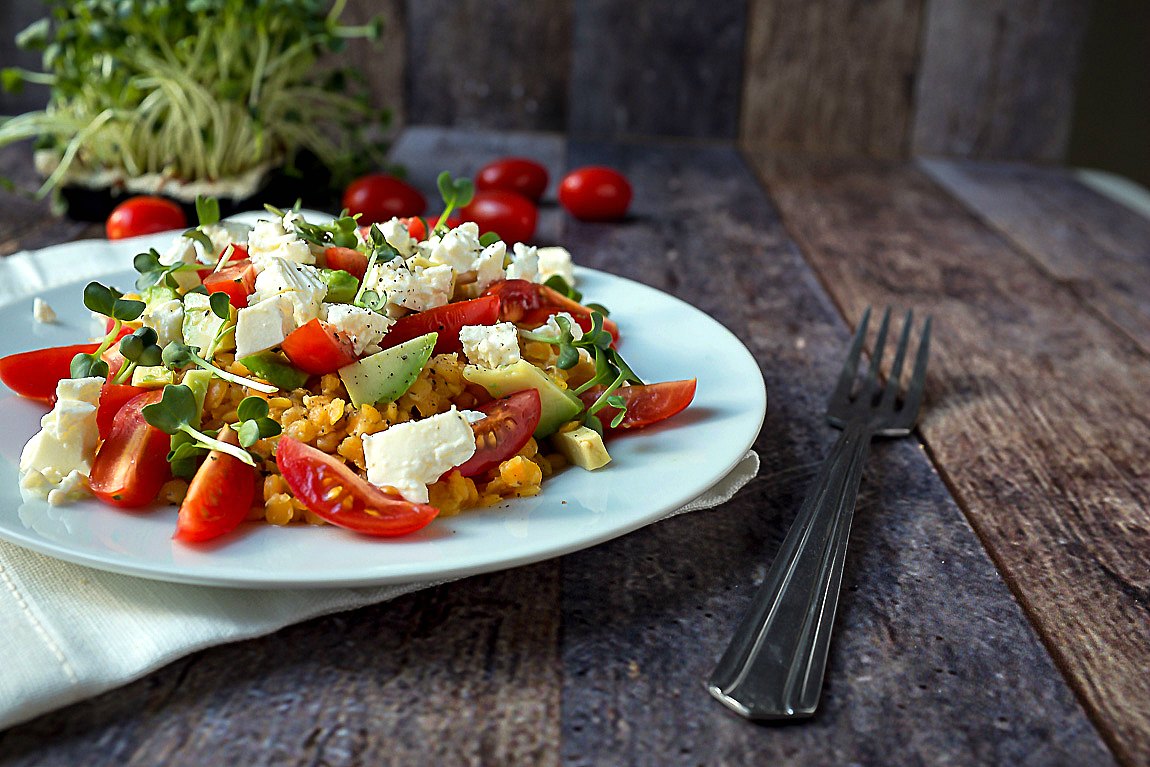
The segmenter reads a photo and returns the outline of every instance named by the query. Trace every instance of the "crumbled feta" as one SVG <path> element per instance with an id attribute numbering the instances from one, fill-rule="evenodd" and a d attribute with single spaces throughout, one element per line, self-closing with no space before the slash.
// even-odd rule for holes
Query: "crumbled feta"
<path id="1" fill-rule="evenodd" d="M 505 278 L 504 264 L 506 257 L 506 243 L 499 240 L 485 247 L 473 262 L 473 267 L 476 273 L 476 288 L 478 292 L 482 292 L 495 282 Z"/>
<path id="2" fill-rule="evenodd" d="M 570 323 L 570 327 L 573 340 L 577 341 L 581 339 L 583 335 L 583 330 L 571 314 L 565 312 L 560 312 L 549 317 L 547 323 L 529 332 L 558 337 L 563 333 L 556 318 L 563 317 Z"/>
<path id="3" fill-rule="evenodd" d="M 168 266 L 179 264 L 200 264 L 200 251 L 195 240 L 180 235 L 176 237 L 166 250 L 160 256 L 159 261 L 161 265 Z M 193 270 L 178 270 L 171 275 L 181 290 L 186 291 L 197 287 L 201 282 L 199 275 Z"/>
<path id="4" fill-rule="evenodd" d="M 444 264 L 453 268 L 457 274 L 471 271 L 475 260 L 483 248 L 479 242 L 479 226 L 473 222 L 467 222 L 438 236 L 432 236 L 421 250 L 425 258 L 433 264 Z"/>
<path id="5" fill-rule="evenodd" d="M 209 261 L 213 263 L 219 258 L 228 245 L 246 243 L 252 227 L 244 223 L 229 221 L 220 221 L 200 228 L 211 240 L 214 251 Z"/>
<path id="6" fill-rule="evenodd" d="M 156 331 L 158 338 L 157 344 L 162 347 L 171 342 L 183 342 L 182 326 L 184 317 L 184 304 L 179 298 L 148 305 L 140 318 L 142 323 Z M 191 296 L 199 294 L 187 294 Z"/>
<path id="7" fill-rule="evenodd" d="M 511 260 L 506 269 L 506 279 L 521 279 L 529 281 L 536 281 L 538 274 L 538 267 L 539 259 L 536 247 L 524 245 L 523 243 L 515 243 L 513 247 L 513 253 Z"/>
<path id="8" fill-rule="evenodd" d="M 464 409 L 459 412 L 466 418 L 469 423 L 475 423 L 480 421 L 487 417 L 486 413 L 479 411 Z"/>
<path id="9" fill-rule="evenodd" d="M 268 220 L 259 220 L 248 234 L 247 243 L 249 257 L 258 272 L 267 268 L 275 257 L 302 264 L 314 264 L 316 259 L 308 243 L 299 237 L 293 222 L 301 216 L 293 212 L 288 212 L 282 219 Z"/>
<path id="10" fill-rule="evenodd" d="M 327 292 L 327 286 L 317 268 L 273 255 L 268 261 L 263 271 L 258 274 L 255 283 L 255 296 L 258 303 L 280 294 L 292 302 L 295 325 L 300 326 L 320 316 L 323 299 Z"/>
<path id="11" fill-rule="evenodd" d="M 474 325 L 463 326 L 458 334 L 468 361 L 480 367 L 492 369 L 518 362 L 521 358 L 516 327 L 511 322 L 502 322 L 490 326 Z"/>
<path id="12" fill-rule="evenodd" d="M 559 246 L 537 248 L 538 266 L 537 282 L 543 283 L 553 276 L 560 276 L 571 286 L 575 286 L 575 281 L 572 258 L 568 250 Z"/>
<path id="13" fill-rule="evenodd" d="M 55 312 L 47 302 L 37 296 L 33 302 L 33 315 L 34 321 L 47 324 L 56 322 L 57 316 Z"/>
<path id="14" fill-rule="evenodd" d="M 326 321 L 336 329 L 345 332 L 353 343 L 355 354 L 373 353 L 379 350 L 379 344 L 394 320 L 370 310 L 348 304 L 331 304 L 326 306 Z"/>
<path id="15" fill-rule="evenodd" d="M 293 303 L 285 296 L 280 294 L 238 311 L 235 337 L 236 345 L 236 358 L 240 359 L 274 347 L 282 343 L 286 336 L 295 328 Z"/>
<path id="16" fill-rule="evenodd" d="M 410 236 L 408 228 L 396 218 L 394 217 L 379 226 L 386 242 L 397 250 L 405 259 L 416 253 L 418 241 Z"/>
<path id="17" fill-rule="evenodd" d="M 385 295 L 388 303 L 416 311 L 422 311 L 447 304 L 453 295 L 455 273 L 451 267 L 444 264 L 430 266 L 410 265 L 397 258 L 382 264 L 376 264 L 363 280 L 367 287 Z"/>
<path id="18" fill-rule="evenodd" d="M 34 435 L 25 446 L 20 457 L 20 488 L 56 503 L 62 503 L 80 496 L 87 490 L 85 478 L 90 471 L 99 438 L 96 416 L 101 389 L 105 381 L 99 377 L 76 379 L 62 379 L 57 386 L 57 401 L 52 410 L 41 419 L 41 431 Z"/>
<path id="19" fill-rule="evenodd" d="M 409 501 L 424 503 L 428 501 L 428 485 L 438 480 L 444 473 L 468 460 L 476 452 L 475 435 L 466 417 L 453 407 L 449 411 L 417 421 L 410 421 L 394 425 L 381 432 L 362 437 L 368 481 L 379 487 L 392 487 Z"/>

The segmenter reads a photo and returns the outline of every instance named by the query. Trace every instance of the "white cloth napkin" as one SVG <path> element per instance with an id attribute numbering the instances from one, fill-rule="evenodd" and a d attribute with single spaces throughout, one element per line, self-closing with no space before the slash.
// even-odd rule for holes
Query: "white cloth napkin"
<path id="1" fill-rule="evenodd" d="M 382 587 L 302 590 L 262 590 L 215 588 L 167 583 L 96 570 L 58 560 L 0 541 L 0 633 L 7 649 L 0 680 L 0 729 L 130 682 L 182 656 L 205 647 L 260 636 L 313 617 L 385 601 L 436 583 L 414 583 Z M 0 303 L 124 267 L 121 256 L 114 257 L 79 242 L 44 251 L 17 254 L 0 262 Z M 667 516 L 722 505 L 759 472 L 759 458 L 753 451 L 746 454 L 726 477 L 693 501 Z"/>

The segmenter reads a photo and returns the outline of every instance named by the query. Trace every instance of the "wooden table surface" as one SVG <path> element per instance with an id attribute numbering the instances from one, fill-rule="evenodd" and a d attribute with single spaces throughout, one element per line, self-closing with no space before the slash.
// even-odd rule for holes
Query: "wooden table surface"
<path id="1" fill-rule="evenodd" d="M 465 174 L 503 153 L 534 155 L 558 176 L 564 168 L 609 163 L 628 173 L 637 191 L 631 217 L 622 224 L 580 224 L 550 205 L 542 212 L 538 240 L 566 244 L 579 263 L 635 279 L 684 299 L 712 315 L 743 340 L 760 364 L 771 402 L 756 448 L 763 462 L 759 477 L 720 508 L 684 515 L 563 558 L 447 584 L 379 605 L 307 622 L 266 637 L 194 653 L 135 683 L 0 733 L 0 765 L 396 764 L 661 765 L 732 764 L 1150 765 L 1150 349 L 1150 222 L 1092 192 L 1062 170 L 957 161 L 885 163 L 753 154 L 726 144 L 587 142 L 540 134 L 514 135 L 411 128 L 397 143 L 394 158 L 429 192 L 439 169 Z M 820 712 L 806 724 L 750 725 L 711 700 L 703 683 L 779 547 L 834 432 L 820 412 L 854 324 L 867 304 L 930 311 L 937 327 L 923 415 L 915 438 L 875 444 L 863 480 Z M 46 206 L 4 194 L 0 208 L 0 254 L 99 233 L 97 228 L 45 217 Z M 0 174 L 31 178 L 25 150 L 0 152 Z"/>

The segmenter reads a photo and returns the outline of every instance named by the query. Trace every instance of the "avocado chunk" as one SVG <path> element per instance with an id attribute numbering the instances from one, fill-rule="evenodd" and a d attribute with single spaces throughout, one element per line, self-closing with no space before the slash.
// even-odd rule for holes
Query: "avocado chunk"
<path id="1" fill-rule="evenodd" d="M 272 352 L 262 352 L 239 360 L 253 375 L 270 383 L 285 391 L 290 391 L 303 387 L 309 377 L 307 373 L 293 366 L 283 355 Z"/>
<path id="2" fill-rule="evenodd" d="M 174 372 L 161 365 L 156 366 L 137 366 L 132 371 L 131 385 L 143 388 L 161 388 L 166 385 L 174 383 Z"/>
<path id="3" fill-rule="evenodd" d="M 553 446 L 571 463 L 589 471 L 600 468 L 610 462 L 611 458 L 606 449 L 601 434 L 590 428 L 583 425 L 572 430 L 556 433 L 551 440 Z"/>
<path id="4" fill-rule="evenodd" d="M 469 365 L 463 371 L 464 378 L 485 388 L 492 397 L 501 398 L 532 387 L 540 393 L 541 417 L 533 436 L 538 440 L 556 432 L 562 424 L 575 418 L 584 409 L 581 401 L 569 391 L 561 388 L 541 370 L 522 358 L 517 362 L 492 369 Z"/>
<path id="5" fill-rule="evenodd" d="M 412 385 L 430 358 L 438 337 L 438 333 L 432 332 L 379 352 L 339 369 L 338 373 L 348 391 L 352 404 L 357 407 L 366 404 L 388 403 L 402 396 Z"/>

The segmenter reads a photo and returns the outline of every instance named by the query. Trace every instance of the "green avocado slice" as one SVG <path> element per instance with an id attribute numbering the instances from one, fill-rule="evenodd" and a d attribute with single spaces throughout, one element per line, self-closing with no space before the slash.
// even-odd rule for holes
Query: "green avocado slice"
<path id="1" fill-rule="evenodd" d="M 583 409 L 582 401 L 569 391 L 558 387 L 544 372 L 527 361 L 521 359 L 516 362 L 493 369 L 469 365 L 463 371 L 464 378 L 485 388 L 492 397 L 501 398 L 533 387 L 540 393 L 541 417 L 533 436 L 538 439 L 551 435 L 564 423 L 577 417 Z"/>
<path id="2" fill-rule="evenodd" d="M 438 337 L 438 333 L 432 332 L 371 355 L 340 369 L 338 373 L 348 391 L 352 404 L 357 407 L 366 404 L 388 403 L 403 395 L 412 385 L 430 358 Z"/>

